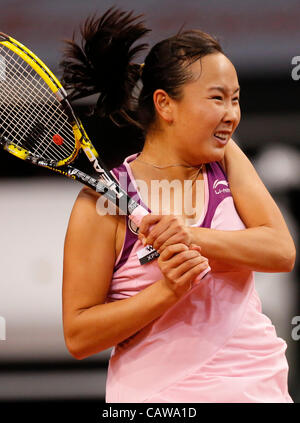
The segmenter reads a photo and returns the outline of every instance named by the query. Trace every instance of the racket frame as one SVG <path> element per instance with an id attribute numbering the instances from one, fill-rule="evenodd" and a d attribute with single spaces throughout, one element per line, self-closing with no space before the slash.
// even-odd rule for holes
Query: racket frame
<path id="1" fill-rule="evenodd" d="M 62 160 L 57 161 L 44 158 L 38 155 L 33 154 L 24 148 L 3 137 L 0 136 L 0 142 L 5 150 L 11 154 L 23 160 L 29 161 L 33 164 L 44 167 L 72 179 L 77 180 L 104 195 L 118 207 L 120 206 L 120 199 L 125 196 L 127 201 L 122 201 L 122 211 L 131 216 L 134 209 L 142 207 L 137 203 L 120 187 L 118 182 L 100 160 L 99 155 L 89 138 L 79 118 L 76 116 L 68 99 L 67 93 L 59 81 L 47 66 L 34 53 L 21 43 L 13 38 L 1 32 L 0 33 L 0 43 L 20 57 L 43 79 L 50 89 L 55 95 L 69 119 L 69 123 L 71 124 L 75 140 L 74 149 L 70 156 Z M 101 179 L 95 178 L 69 165 L 77 156 L 82 149 Z M 124 209 L 126 202 L 127 204 L 126 209 Z"/>

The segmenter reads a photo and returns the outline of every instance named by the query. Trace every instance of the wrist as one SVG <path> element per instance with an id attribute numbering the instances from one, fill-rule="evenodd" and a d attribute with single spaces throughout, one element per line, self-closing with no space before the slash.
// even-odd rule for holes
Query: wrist
<path id="1" fill-rule="evenodd" d="M 200 234 L 201 228 L 197 227 L 191 227 L 189 228 L 190 240 L 190 244 L 194 244 L 201 247 Z"/>
<path id="2" fill-rule="evenodd" d="M 156 282 L 160 288 L 161 293 L 161 297 L 165 303 L 170 305 L 170 306 L 174 304 L 178 301 L 179 297 L 177 296 L 175 292 L 165 278 L 160 280 Z"/>

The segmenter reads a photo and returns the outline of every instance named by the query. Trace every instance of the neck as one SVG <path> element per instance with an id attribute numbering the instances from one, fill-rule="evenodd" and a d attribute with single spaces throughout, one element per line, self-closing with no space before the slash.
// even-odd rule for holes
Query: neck
<path id="1" fill-rule="evenodd" d="M 164 137 L 159 134 L 155 134 L 155 136 L 147 135 L 143 149 L 136 161 L 140 168 L 142 165 L 148 172 L 153 171 L 159 178 L 174 179 L 180 179 L 185 180 L 190 179 L 194 179 L 195 173 L 202 169 L 202 164 L 192 164 L 181 154 L 174 147 L 174 143 L 170 142 Z"/>
<path id="2" fill-rule="evenodd" d="M 143 160 L 159 166 L 165 166 L 163 165 L 182 163 L 180 164 L 189 165 L 186 161 L 176 153 L 172 144 L 168 139 L 163 133 L 157 133 L 153 134 L 147 134 L 143 149 L 139 157 Z"/>

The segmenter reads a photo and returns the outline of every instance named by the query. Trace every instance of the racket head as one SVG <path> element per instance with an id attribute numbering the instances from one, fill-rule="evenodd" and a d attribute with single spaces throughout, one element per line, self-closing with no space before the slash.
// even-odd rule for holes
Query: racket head
<path id="1" fill-rule="evenodd" d="M 23 160 L 27 160 L 34 164 L 45 167 L 71 178 L 79 181 L 106 196 L 113 201 L 122 197 L 127 198 L 126 204 L 122 204 L 122 210 L 131 215 L 132 210 L 138 206 L 120 186 L 118 182 L 101 161 L 82 124 L 75 115 L 67 98 L 67 94 L 59 81 L 46 65 L 32 52 L 21 43 L 5 34 L 0 32 L 0 144 L 10 153 Z M 97 179 L 69 165 L 77 156 L 81 148 L 98 174 Z"/>
<path id="2" fill-rule="evenodd" d="M 45 166 L 60 167 L 73 162 L 77 156 L 80 149 L 84 147 L 98 158 L 98 154 L 89 139 L 80 121 L 75 115 L 67 98 L 67 94 L 59 81 L 46 65 L 32 52 L 21 43 L 5 34 L 0 32 L 0 142 L 5 150 L 23 160 L 29 160 L 36 164 L 41 164 Z"/>

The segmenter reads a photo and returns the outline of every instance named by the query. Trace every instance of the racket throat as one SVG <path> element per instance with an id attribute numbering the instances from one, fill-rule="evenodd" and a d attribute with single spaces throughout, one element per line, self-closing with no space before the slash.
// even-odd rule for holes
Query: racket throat
<path id="1" fill-rule="evenodd" d="M 122 198 L 124 194 L 118 190 L 117 185 L 112 181 L 108 181 L 106 184 L 106 185 L 109 189 L 115 193 L 117 198 L 120 199 Z"/>
<path id="2" fill-rule="evenodd" d="M 93 167 L 100 176 L 105 182 L 105 184 L 110 190 L 114 191 L 118 199 L 120 199 L 123 195 L 117 188 L 117 184 L 111 179 L 107 176 L 107 171 L 100 165 L 98 160 L 91 149 L 87 146 L 86 145 L 83 149 L 86 155 L 90 161 L 92 163 Z"/>

